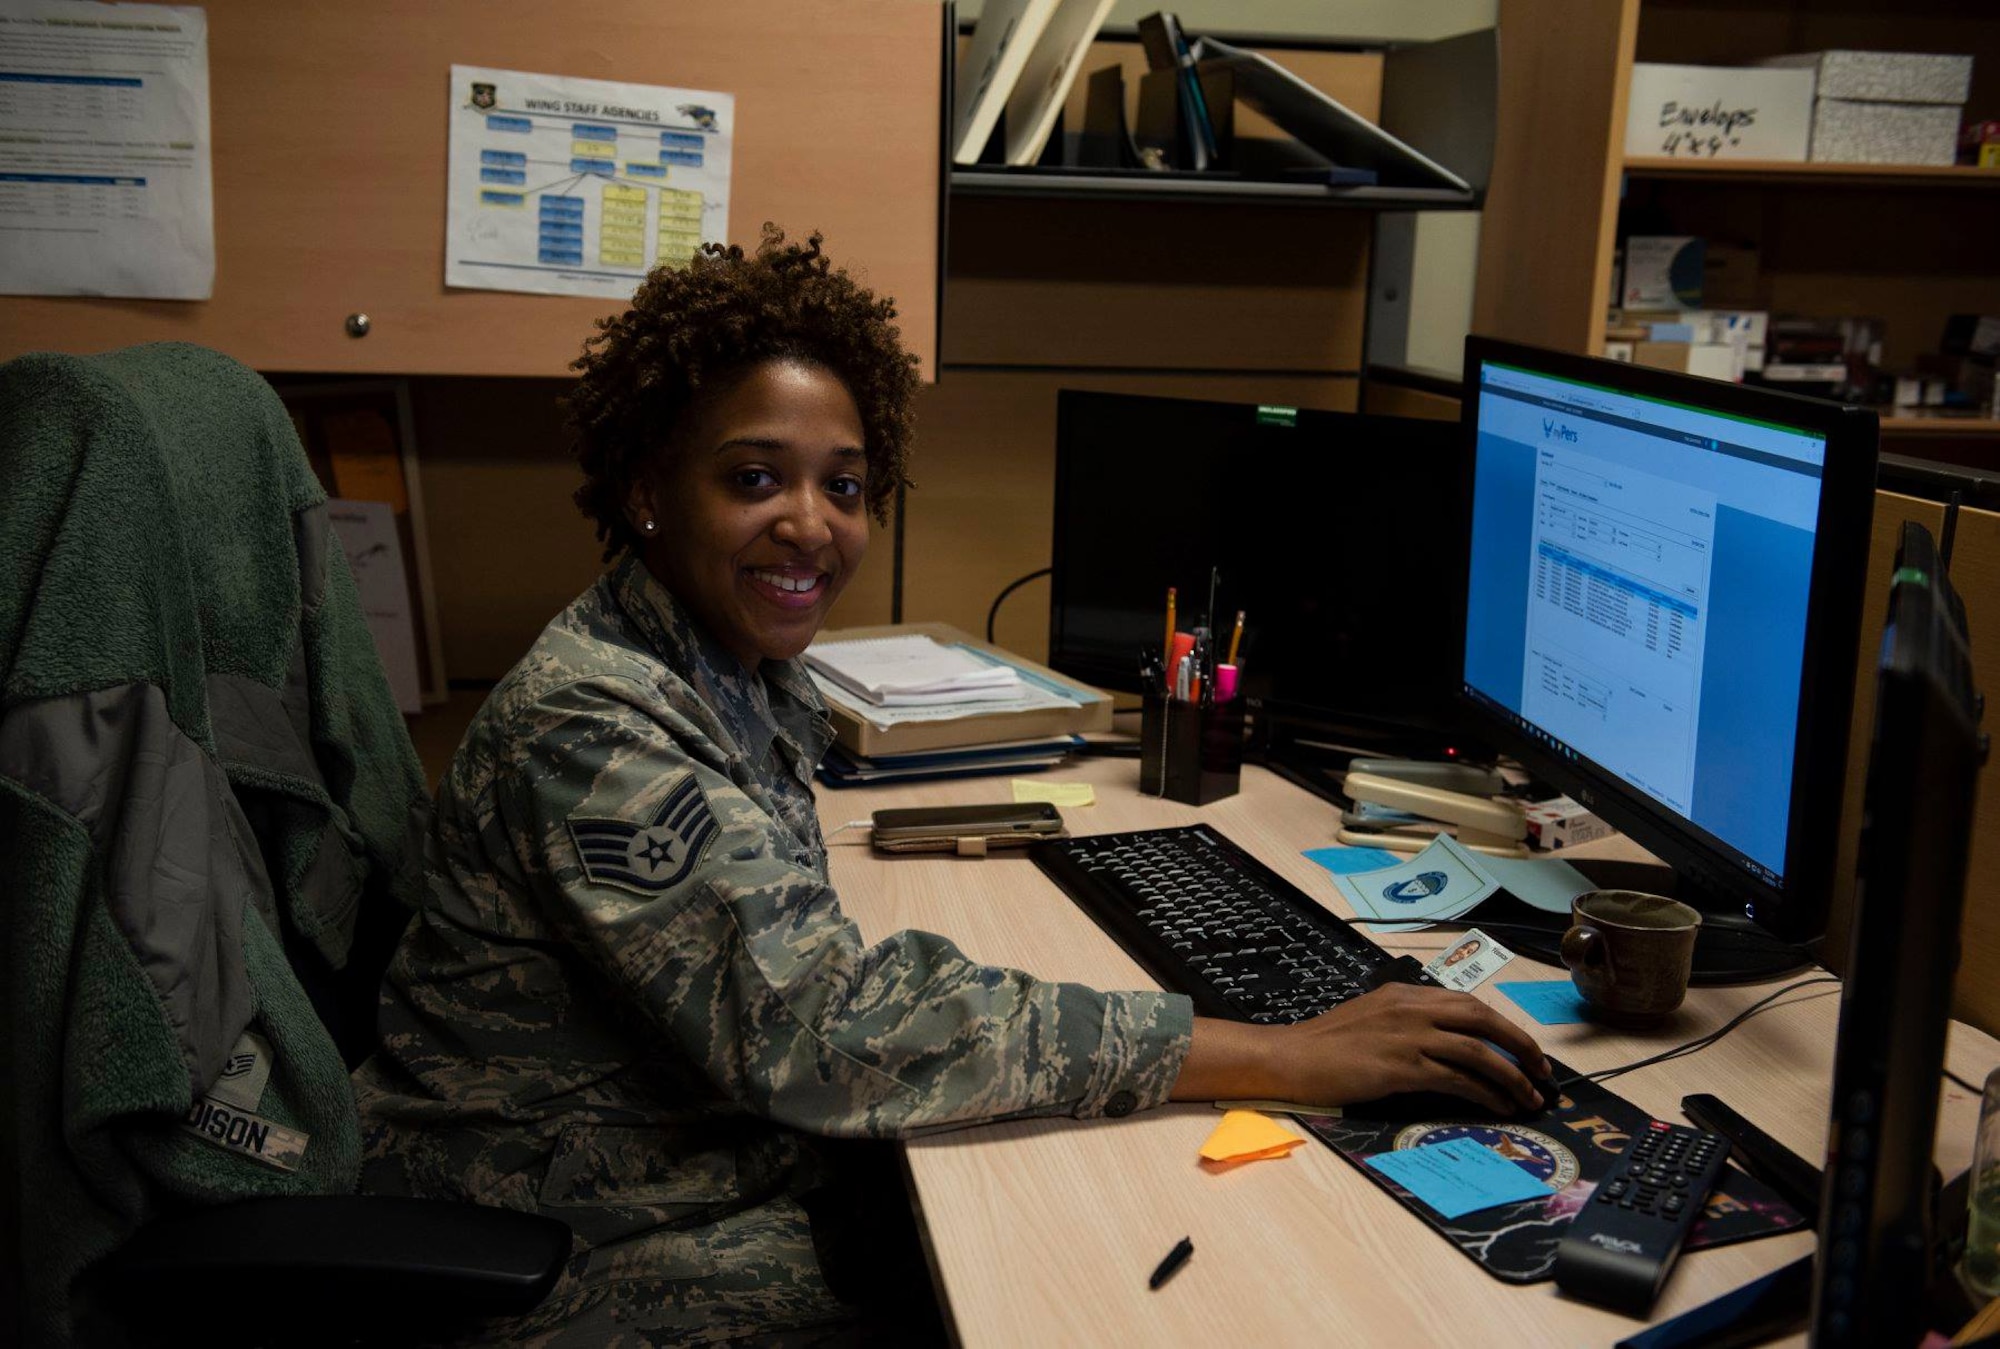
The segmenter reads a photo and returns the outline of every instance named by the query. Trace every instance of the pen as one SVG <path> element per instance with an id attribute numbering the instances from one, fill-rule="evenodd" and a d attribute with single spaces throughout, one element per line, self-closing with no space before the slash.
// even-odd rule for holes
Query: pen
<path id="1" fill-rule="evenodd" d="M 1149 1278 L 1149 1290 L 1159 1290 L 1187 1261 L 1194 1250 L 1191 1237 L 1184 1237 L 1159 1264 Z"/>
<path id="2" fill-rule="evenodd" d="M 1165 633 L 1165 658 L 1170 666 L 1175 657 L 1174 648 L 1174 640 L 1176 633 L 1176 618 L 1177 588 L 1170 586 L 1167 591 Z"/>
<path id="3" fill-rule="evenodd" d="M 1239 610 L 1237 614 L 1225 664 L 1232 666 L 1237 665 L 1237 658 L 1244 627 L 1246 614 L 1244 610 Z"/>

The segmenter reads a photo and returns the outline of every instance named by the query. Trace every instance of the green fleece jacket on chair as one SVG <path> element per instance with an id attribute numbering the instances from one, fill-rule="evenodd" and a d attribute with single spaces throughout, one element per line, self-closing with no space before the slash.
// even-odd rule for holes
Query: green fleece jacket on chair
<path id="1" fill-rule="evenodd" d="M 35 353 L 0 365 L 0 881 L 9 927 L 0 960 L 0 1149 L 1 1251 L 21 1282 L 22 1331 L 31 1343 L 64 1343 L 90 1334 L 80 1277 L 151 1216 L 172 1207 L 267 1193 L 347 1192 L 355 1183 L 359 1143 L 346 1066 L 287 960 L 287 943 L 343 966 L 362 906 L 402 898 L 415 864 L 411 840 L 429 807 L 420 769 L 382 673 L 319 488 L 281 402 L 259 376 L 214 351 L 162 343 L 87 358 Z"/>

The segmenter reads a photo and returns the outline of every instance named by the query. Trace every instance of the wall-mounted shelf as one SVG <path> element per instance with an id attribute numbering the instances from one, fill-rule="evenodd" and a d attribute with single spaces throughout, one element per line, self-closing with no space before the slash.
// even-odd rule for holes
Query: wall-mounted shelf
<path id="1" fill-rule="evenodd" d="M 1027 167 L 972 166 L 953 169 L 949 188 L 954 197 L 989 197 L 1227 204 L 1274 204 L 1381 211 L 1404 210 L 1477 210 L 1481 204 L 1480 193 L 1376 186 L 1330 187 L 1320 183 L 1255 180 L 1224 173 Z"/>
<path id="2" fill-rule="evenodd" d="M 1879 419 L 1882 433 L 1904 436 L 2000 436 L 2000 419 L 1948 414 L 1903 414 L 1884 415 Z"/>
<path id="3" fill-rule="evenodd" d="M 1703 161 L 1661 158 L 1626 157 L 1623 171 L 1631 177 L 1701 181 L 1841 186 L 1928 187 L 1974 190 L 2000 188 L 2000 170 L 1965 166 L 1943 166 L 1817 163 L 1782 161 Z"/>

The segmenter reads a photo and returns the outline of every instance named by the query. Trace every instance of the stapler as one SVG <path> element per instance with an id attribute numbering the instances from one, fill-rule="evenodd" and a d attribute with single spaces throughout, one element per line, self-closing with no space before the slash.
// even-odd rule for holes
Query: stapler
<path id="1" fill-rule="evenodd" d="M 1514 801 L 1497 799 L 1506 788 L 1498 772 L 1464 765 L 1416 761 L 1355 759 L 1344 777 L 1342 789 L 1352 804 L 1337 835 L 1341 843 L 1404 852 L 1420 851 L 1440 832 L 1451 832 L 1459 843 L 1477 851 L 1503 857 L 1528 857 L 1526 816 Z"/>

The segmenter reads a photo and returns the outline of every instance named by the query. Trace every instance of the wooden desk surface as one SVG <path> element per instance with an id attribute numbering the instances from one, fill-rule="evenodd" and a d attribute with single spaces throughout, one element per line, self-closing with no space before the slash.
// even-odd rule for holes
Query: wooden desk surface
<path id="1" fill-rule="evenodd" d="M 1212 1176 L 1197 1166 L 1197 1150 L 1220 1116 L 1209 1106 L 1177 1105 L 1120 1120 L 1032 1120 L 948 1132 L 908 1143 L 906 1153 L 942 1296 L 962 1344 L 1427 1343 L 1610 1344 L 1635 1327 L 1629 1319 L 1560 1297 L 1549 1282 L 1520 1288 L 1495 1281 L 1328 1149 L 1310 1142 L 1287 1157 Z M 830 869 L 845 908 L 871 940 L 908 926 L 948 934 L 973 958 L 1112 989 L 1157 985 L 1024 857 L 874 856 L 858 829 L 835 838 Z M 1822 1156 L 1838 1005 L 1837 988 L 1804 989 L 1694 1057 L 1617 1078 L 1614 1089 L 1655 1116 L 1677 1120 L 1684 1092 L 1712 1091 L 1805 1158 Z M 1093 759 L 1047 776 L 1096 784 L 1097 805 L 1064 811 L 1075 834 L 1209 822 L 1339 914 L 1348 912 L 1325 874 L 1300 853 L 1335 842 L 1333 808 L 1258 768 L 1246 769 L 1241 795 L 1200 809 L 1139 797 L 1135 759 Z M 1588 1071 L 1632 1060 L 1711 1029 L 1778 985 L 1696 990 L 1667 1026 L 1639 1035 L 1586 1026 L 1538 1027 L 1489 985 L 1480 991 L 1571 1066 Z M 1686 1309 L 1810 1251 L 1812 1235 L 1800 1232 L 1687 1255 L 1654 1310 L 1661 1317 Z M 828 829 L 883 807 L 1009 800 L 1008 779 L 993 778 L 818 793 Z M 1938 1161 L 1948 1175 L 1968 1166 L 1979 1100 L 1948 1081 L 1943 1088 Z M 1948 1065 L 1976 1084 L 2000 1059 L 2000 1043 L 1955 1024 Z M 1197 1254 L 1163 1291 L 1147 1291 L 1147 1274 L 1182 1236 L 1192 1236 Z M 1443 935 L 1380 934 L 1388 949 L 1437 950 Z M 1560 977 L 1561 970 L 1521 959 L 1508 977 Z"/>

